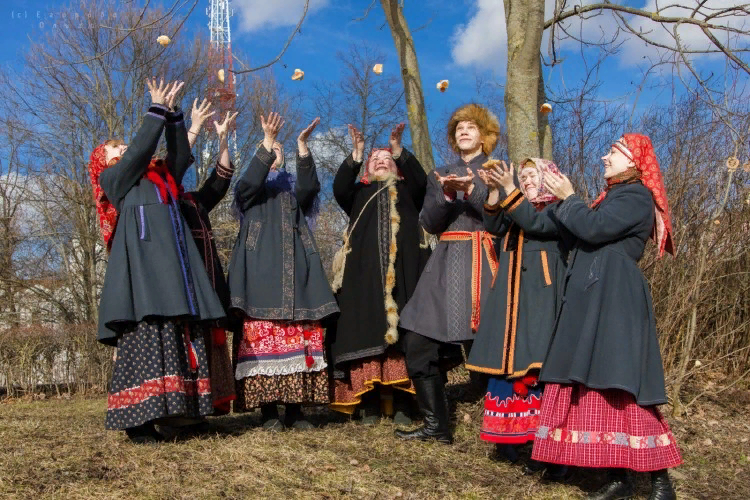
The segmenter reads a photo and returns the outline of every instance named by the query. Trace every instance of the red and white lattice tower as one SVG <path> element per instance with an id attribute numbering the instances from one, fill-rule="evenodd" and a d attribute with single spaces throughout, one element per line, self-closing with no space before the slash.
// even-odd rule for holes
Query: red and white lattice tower
<path id="1" fill-rule="evenodd" d="M 210 68 L 208 95 L 217 113 L 212 117 L 218 121 L 223 120 L 227 112 L 234 110 L 236 98 L 236 78 L 232 71 L 233 67 L 232 62 L 230 19 L 233 15 L 233 10 L 230 5 L 231 0 L 210 0 L 210 7 L 206 9 L 209 20 L 209 25 L 211 46 L 209 54 Z M 237 155 L 236 130 L 233 125 L 229 135 L 229 147 L 234 161 Z M 221 70 L 223 70 L 224 82 L 219 76 Z"/>

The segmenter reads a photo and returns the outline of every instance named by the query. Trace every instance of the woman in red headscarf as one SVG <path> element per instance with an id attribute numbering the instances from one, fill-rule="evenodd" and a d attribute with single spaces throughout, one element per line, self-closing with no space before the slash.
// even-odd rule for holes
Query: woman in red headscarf
<path id="1" fill-rule="evenodd" d="M 179 206 L 179 185 L 189 165 L 190 149 L 181 110 L 174 104 L 182 83 L 164 85 L 148 81 L 152 104 L 131 144 L 127 148 L 119 141 L 103 143 L 92 152 L 89 168 L 103 238 L 110 254 L 99 305 L 98 341 L 118 348 L 108 396 L 107 429 L 124 429 L 133 442 L 154 442 L 161 438 L 154 424 L 189 425 L 212 413 L 212 397 L 205 343 L 202 334 L 203 327 L 225 317 L 224 309 L 214 290 L 194 241 L 187 233 L 187 227 Z M 166 159 L 152 158 L 163 132 L 166 137 Z"/>
<path id="2" fill-rule="evenodd" d="M 649 286 L 637 264 L 650 237 L 656 242 L 659 256 L 674 250 L 667 198 L 658 163 L 649 137 L 638 134 L 624 134 L 602 159 L 608 186 L 590 207 L 577 197 L 567 177 L 553 174 L 545 177 L 545 187 L 562 201 L 554 213 L 557 222 L 577 240 L 569 256 L 562 301 L 551 343 L 540 374 L 540 380 L 546 383 L 543 395 L 540 426 L 535 438 L 532 458 L 539 461 L 583 467 L 606 468 L 610 471 L 607 483 L 588 498 L 600 500 L 629 498 L 635 492 L 627 470 L 652 472 L 652 500 L 676 499 L 667 470 L 683 463 L 672 432 L 657 406 L 667 402 L 663 371 Z M 512 169 L 500 169 L 491 173 L 508 192 L 512 183 Z"/>

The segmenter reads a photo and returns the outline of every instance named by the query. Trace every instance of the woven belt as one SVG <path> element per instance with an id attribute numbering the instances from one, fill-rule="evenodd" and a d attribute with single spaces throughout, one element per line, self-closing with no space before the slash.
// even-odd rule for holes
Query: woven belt
<path id="1" fill-rule="evenodd" d="M 470 323 L 472 332 L 476 332 L 478 328 L 480 320 L 481 288 L 482 266 L 482 249 L 483 249 L 490 265 L 493 281 L 498 269 L 498 263 L 494 248 L 492 235 L 485 231 L 446 231 L 440 237 L 440 241 L 472 241 L 472 280 L 471 284 L 472 304 L 471 318 Z"/>

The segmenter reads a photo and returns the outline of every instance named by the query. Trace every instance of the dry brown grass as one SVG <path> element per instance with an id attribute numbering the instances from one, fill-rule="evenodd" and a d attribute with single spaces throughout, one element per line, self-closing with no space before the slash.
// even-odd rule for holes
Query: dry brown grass
<path id="1" fill-rule="evenodd" d="M 177 440 L 154 446 L 130 445 L 123 433 L 106 431 L 103 425 L 106 403 L 104 398 L 88 399 L 0 400 L 0 498 L 48 498 L 89 499 L 98 498 L 195 499 L 212 498 L 403 499 L 488 499 L 492 498 L 563 499 L 579 498 L 598 485 L 598 475 L 578 470 L 569 485 L 550 484 L 520 474 L 520 467 L 491 460 L 492 448 L 477 437 L 482 406 L 467 400 L 466 391 L 452 385 L 450 397 L 458 399 L 456 441 L 453 446 L 402 443 L 392 436 L 393 426 L 385 421 L 374 427 L 363 427 L 322 411 L 310 411 L 312 421 L 322 427 L 314 431 L 271 434 L 258 429 L 259 416 L 252 414 L 212 418 L 210 436 Z M 749 390 L 723 392 L 721 399 L 706 397 L 686 418 L 671 422 L 684 454 L 686 464 L 675 472 L 680 499 L 750 498 L 748 424 Z M 648 478 L 641 476 L 638 483 L 640 499 L 648 497 Z"/>

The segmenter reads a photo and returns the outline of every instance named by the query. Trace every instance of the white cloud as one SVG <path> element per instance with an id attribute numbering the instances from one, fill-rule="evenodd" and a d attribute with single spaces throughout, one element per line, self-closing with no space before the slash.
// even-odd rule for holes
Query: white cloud
<path id="1" fill-rule="evenodd" d="M 240 17 L 239 32 L 250 32 L 268 28 L 273 28 L 287 26 L 293 26 L 298 23 L 303 11 L 305 0 L 235 0 L 232 4 L 236 12 Z M 328 5 L 329 0 L 310 0 L 309 8 L 307 15 Z"/>
<path id="2" fill-rule="evenodd" d="M 493 68 L 505 68 L 507 56 L 507 32 L 503 2 L 498 0 L 478 0 L 476 14 L 467 24 L 458 26 L 451 39 L 452 48 L 451 52 L 454 62 L 461 66 L 473 66 Z"/>
<path id="3" fill-rule="evenodd" d="M 451 40 L 453 61 L 459 65 L 487 69 L 505 69 L 507 59 L 507 34 L 503 2 L 499 0 L 476 0 L 477 11 L 467 23 L 457 27 Z M 617 22 L 612 12 L 605 11 L 602 15 L 592 17 L 581 22 L 578 18 L 571 18 L 563 23 L 569 33 L 588 41 L 601 42 L 616 32 Z M 647 44 L 636 36 L 621 34 L 622 46 L 618 57 L 623 66 L 637 65 L 645 57 L 656 57 L 661 49 Z M 675 48 L 675 41 L 672 33 L 674 25 L 662 25 L 647 18 L 622 14 L 624 18 L 634 30 L 642 30 L 654 42 Z M 699 27 L 683 24 L 677 29 L 683 46 L 692 50 L 700 50 L 709 47 L 708 40 Z M 663 16 L 689 16 L 696 4 L 695 0 L 690 0 L 686 6 L 671 6 L 660 11 Z M 718 18 L 713 23 L 747 29 L 747 19 L 740 16 Z M 726 0 L 707 0 L 700 12 L 709 13 L 726 6 Z M 560 51 L 579 50 L 578 42 L 568 39 L 557 45 Z M 642 0 L 641 4 L 635 6 L 647 11 L 655 11 L 656 0 Z M 545 19 L 551 18 L 553 12 L 554 0 L 545 0 Z M 544 34 L 541 50 L 546 54 L 549 34 L 549 29 Z M 715 31 L 716 37 L 726 44 L 726 33 Z M 586 5 L 595 0 L 578 0 L 577 4 Z M 745 36 L 743 41 L 746 46 L 749 37 Z"/>

